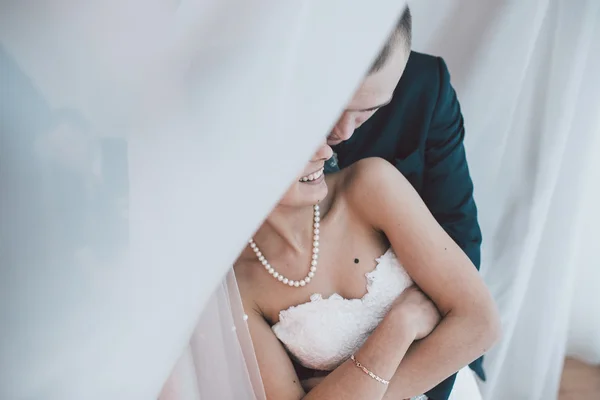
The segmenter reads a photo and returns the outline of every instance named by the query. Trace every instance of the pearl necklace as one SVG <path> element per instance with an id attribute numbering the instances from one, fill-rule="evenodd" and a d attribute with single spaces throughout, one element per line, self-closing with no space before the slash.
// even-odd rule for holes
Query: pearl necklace
<path id="1" fill-rule="evenodd" d="M 319 246 L 319 238 L 320 216 L 319 205 L 314 205 L 313 242 L 311 266 L 307 275 L 304 279 L 297 281 L 289 279 L 274 269 L 264 256 L 252 238 L 249 241 L 250 246 L 259 260 L 265 268 L 268 273 L 280 282 L 291 287 L 302 287 L 309 283 L 314 276 L 317 269 Z"/>

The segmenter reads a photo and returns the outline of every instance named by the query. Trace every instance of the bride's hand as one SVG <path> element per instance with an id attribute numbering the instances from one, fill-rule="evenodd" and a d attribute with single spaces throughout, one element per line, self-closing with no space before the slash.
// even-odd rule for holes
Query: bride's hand
<path id="1" fill-rule="evenodd" d="M 393 304 L 388 316 L 392 318 L 400 318 L 401 329 L 409 329 L 414 335 L 414 340 L 419 340 L 429 335 L 441 320 L 440 314 L 434 303 L 416 286 L 412 286 L 404 291 L 396 300 Z"/>

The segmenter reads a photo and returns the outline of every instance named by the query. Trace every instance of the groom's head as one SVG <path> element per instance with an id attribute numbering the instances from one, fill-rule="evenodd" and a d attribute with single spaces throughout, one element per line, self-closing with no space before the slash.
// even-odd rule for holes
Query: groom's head
<path id="1" fill-rule="evenodd" d="M 412 32 L 411 27 L 411 15 L 408 6 L 404 10 L 393 31 L 371 67 L 367 75 L 333 128 L 328 138 L 328 144 L 335 145 L 350 138 L 355 130 L 369 118 L 381 107 L 387 104 L 391 99 L 395 88 L 403 72 L 410 53 Z"/>

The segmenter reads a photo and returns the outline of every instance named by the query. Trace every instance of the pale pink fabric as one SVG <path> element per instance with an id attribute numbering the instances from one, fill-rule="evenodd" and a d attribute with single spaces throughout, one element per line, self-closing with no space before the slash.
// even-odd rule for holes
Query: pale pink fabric
<path id="1" fill-rule="evenodd" d="M 175 367 L 171 376 L 165 385 L 159 400 L 242 400 L 246 399 L 257 400 L 266 399 L 239 292 L 233 271 L 230 270 L 209 301 L 182 356 Z"/>

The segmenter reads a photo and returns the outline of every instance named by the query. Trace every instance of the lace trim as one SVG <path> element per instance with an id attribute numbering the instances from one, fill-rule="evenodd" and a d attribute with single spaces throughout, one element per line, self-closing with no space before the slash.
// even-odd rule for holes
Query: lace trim
<path id="1" fill-rule="evenodd" d="M 272 326 L 274 327 L 278 325 L 293 311 L 319 301 L 334 301 L 355 302 L 357 301 L 365 303 L 371 295 L 371 290 L 376 280 L 376 277 L 381 273 L 382 265 L 387 267 L 394 266 L 397 259 L 391 248 L 390 248 L 381 256 L 376 259 L 377 264 L 372 271 L 365 273 L 365 276 L 367 280 L 366 291 L 365 295 L 360 298 L 348 299 L 336 293 L 331 294 L 328 298 L 324 298 L 321 293 L 315 293 L 311 295 L 309 301 L 298 305 L 292 306 L 287 309 L 279 311 L 279 322 L 278 322 Z"/>

